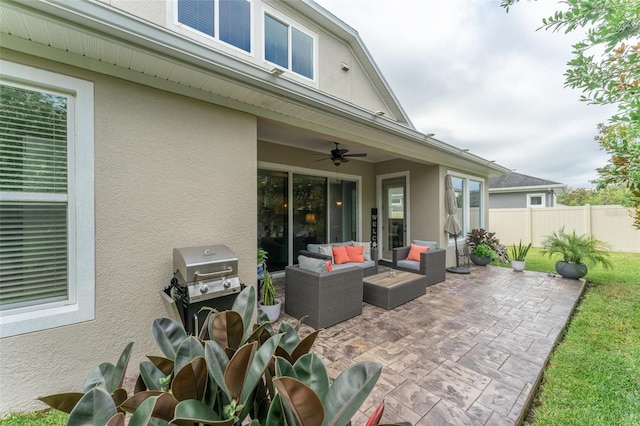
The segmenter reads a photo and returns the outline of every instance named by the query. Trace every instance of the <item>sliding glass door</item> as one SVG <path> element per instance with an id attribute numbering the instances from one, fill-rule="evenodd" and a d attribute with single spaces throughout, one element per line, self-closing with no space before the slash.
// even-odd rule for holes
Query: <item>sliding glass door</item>
<path id="1" fill-rule="evenodd" d="M 258 247 L 268 251 L 268 265 L 270 270 L 281 270 L 289 264 L 288 243 L 289 228 L 288 213 L 288 173 L 282 172 L 260 170 L 258 174 L 258 204 L 257 208 L 258 212 Z"/>
<path id="2" fill-rule="evenodd" d="M 258 170 L 258 246 L 268 251 L 268 264 L 271 271 L 283 270 L 288 264 L 296 264 L 300 250 L 306 249 L 307 244 L 317 244 L 356 240 L 358 229 L 358 202 L 357 181 L 347 180 L 282 171 Z"/>
<path id="3" fill-rule="evenodd" d="M 322 177 L 293 174 L 293 259 L 295 264 L 300 250 L 306 249 L 306 244 L 326 243 L 327 216 L 326 212 L 327 200 L 327 179 Z"/>

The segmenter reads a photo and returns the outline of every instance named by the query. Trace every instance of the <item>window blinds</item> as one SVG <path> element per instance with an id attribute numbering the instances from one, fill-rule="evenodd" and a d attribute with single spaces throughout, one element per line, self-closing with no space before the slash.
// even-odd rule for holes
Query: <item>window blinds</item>
<path id="1" fill-rule="evenodd" d="M 1 84 L 0 89 L 0 209 L 0 310 L 66 298 L 68 292 L 67 201 L 67 97 L 59 96 Z"/>

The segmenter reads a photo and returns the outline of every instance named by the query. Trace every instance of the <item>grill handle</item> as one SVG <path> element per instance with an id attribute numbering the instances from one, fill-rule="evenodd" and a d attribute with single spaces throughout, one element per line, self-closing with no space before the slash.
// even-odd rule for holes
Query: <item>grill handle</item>
<path id="1" fill-rule="evenodd" d="M 214 272 L 201 274 L 197 270 L 194 274 L 196 280 L 205 279 L 216 277 L 222 275 L 226 275 L 234 271 L 232 266 L 228 266 L 225 270 L 221 271 Z"/>

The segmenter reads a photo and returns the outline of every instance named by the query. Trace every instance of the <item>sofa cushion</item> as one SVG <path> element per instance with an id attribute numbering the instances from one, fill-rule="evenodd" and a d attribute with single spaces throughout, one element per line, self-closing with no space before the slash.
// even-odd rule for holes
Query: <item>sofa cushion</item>
<path id="1" fill-rule="evenodd" d="M 413 240 L 413 244 L 420 246 L 428 246 L 431 251 L 436 250 L 437 248 L 437 243 L 433 241 L 415 240 Z"/>
<path id="2" fill-rule="evenodd" d="M 349 258 L 349 262 L 358 263 L 364 263 L 363 251 L 364 247 L 362 246 L 345 246 L 346 251 Z"/>
<path id="3" fill-rule="evenodd" d="M 417 245 L 413 243 L 411 243 L 411 247 L 408 255 L 406 259 L 407 260 L 420 261 L 420 254 L 423 252 L 429 251 L 430 247 L 429 246 L 425 246 Z"/>
<path id="4" fill-rule="evenodd" d="M 332 262 L 331 260 L 327 260 L 325 261 L 326 267 L 327 272 L 333 272 L 333 267 Z"/>
<path id="5" fill-rule="evenodd" d="M 317 273 L 327 272 L 326 260 L 322 259 L 318 259 L 300 255 L 298 258 L 298 264 L 301 269 Z"/>
<path id="6" fill-rule="evenodd" d="M 365 261 L 373 260 L 371 258 L 371 243 L 369 242 L 353 242 L 354 247 L 355 246 L 362 246 L 363 248 L 363 256 Z"/>
<path id="7" fill-rule="evenodd" d="M 375 262 L 372 260 L 370 261 L 366 261 L 363 263 L 358 263 L 352 262 L 341 264 L 333 264 L 333 270 L 335 271 L 339 271 L 343 269 L 356 267 L 359 268 L 364 269 L 371 268 L 375 266 Z"/>
<path id="8" fill-rule="evenodd" d="M 341 264 L 348 263 L 349 261 L 349 257 L 346 246 L 338 246 L 336 247 L 332 247 L 333 255 L 335 264 Z"/>
<path id="9" fill-rule="evenodd" d="M 318 247 L 319 253 L 320 254 L 332 257 L 331 258 L 331 262 L 333 262 L 334 261 L 332 248 L 331 245 L 321 245 Z"/>
<path id="10" fill-rule="evenodd" d="M 404 268 L 412 270 L 419 271 L 420 269 L 420 262 L 418 262 L 410 260 L 399 260 L 398 259 L 397 264 L 399 268 Z"/>

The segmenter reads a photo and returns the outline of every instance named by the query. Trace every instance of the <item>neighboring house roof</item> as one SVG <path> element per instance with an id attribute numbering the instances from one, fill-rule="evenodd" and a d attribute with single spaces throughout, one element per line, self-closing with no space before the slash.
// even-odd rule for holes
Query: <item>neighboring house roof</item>
<path id="1" fill-rule="evenodd" d="M 536 190 L 552 190 L 557 193 L 565 193 L 566 185 L 561 183 L 513 172 L 495 176 L 490 176 L 489 181 L 489 192 L 526 192 Z"/>

